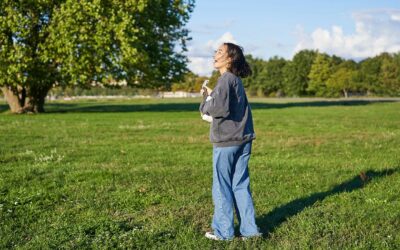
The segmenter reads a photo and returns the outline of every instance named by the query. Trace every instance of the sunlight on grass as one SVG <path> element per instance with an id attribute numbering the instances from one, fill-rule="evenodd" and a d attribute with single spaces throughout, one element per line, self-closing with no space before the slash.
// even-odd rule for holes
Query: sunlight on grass
<path id="1" fill-rule="evenodd" d="M 254 142 L 250 168 L 258 225 L 264 234 L 263 238 L 243 242 L 237 239 L 231 242 L 210 242 L 202 236 L 209 229 L 212 215 L 211 184 L 211 158 L 212 146 L 208 140 L 208 124 L 200 120 L 197 99 L 183 99 L 161 100 L 147 99 L 143 100 L 125 100 L 66 102 L 50 102 L 45 107 L 48 113 L 37 115 L 12 115 L 4 111 L 0 116 L 0 249 L 17 247 L 26 248 L 186 248 L 192 249 L 237 248 L 279 249 L 330 248 L 358 248 L 393 249 L 400 248 L 400 198 L 398 192 L 400 188 L 400 123 L 399 102 L 343 101 L 302 101 L 288 102 L 252 99 L 253 113 L 257 138 Z"/>

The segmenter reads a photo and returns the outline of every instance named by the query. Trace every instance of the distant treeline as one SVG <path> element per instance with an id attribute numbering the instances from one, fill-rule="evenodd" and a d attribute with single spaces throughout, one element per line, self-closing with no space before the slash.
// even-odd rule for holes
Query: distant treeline
<path id="1" fill-rule="evenodd" d="M 252 69 L 253 73 L 250 77 L 242 79 L 249 95 L 254 96 L 281 97 L 305 96 L 328 97 L 369 96 L 400 96 L 400 53 L 382 53 L 374 57 L 358 61 L 344 59 L 334 55 L 330 55 L 313 50 L 302 50 L 295 54 L 291 61 L 277 56 L 265 60 L 247 55 L 246 58 Z M 214 71 L 211 77 L 199 76 L 191 72 L 186 74 L 181 82 L 175 83 L 170 86 L 155 89 L 141 88 L 125 86 L 114 86 L 110 88 L 99 86 L 84 88 L 75 86 L 55 87 L 50 90 L 48 95 L 53 96 L 110 95 L 125 95 L 129 96 L 140 95 L 155 95 L 160 91 L 176 91 L 199 92 L 204 79 L 210 79 L 210 86 L 214 87 L 219 76 L 218 72 Z"/>
<path id="2" fill-rule="evenodd" d="M 357 62 L 353 60 L 346 60 L 340 57 L 333 55 L 333 56 L 313 50 L 302 50 L 295 54 L 292 60 L 286 60 L 283 58 L 275 56 L 266 61 L 249 55 L 246 58 L 254 73 L 249 77 L 242 80 L 249 94 L 255 96 L 273 96 L 277 97 L 286 96 L 312 96 L 325 97 L 372 96 L 400 96 L 400 53 L 381 53 L 380 55 Z M 192 73 L 188 73 L 185 77 L 184 81 L 172 85 L 172 91 L 181 90 L 195 92 L 200 90 L 202 82 L 206 77 L 198 76 Z M 220 73 L 214 71 L 210 79 L 211 84 L 215 84 Z"/>

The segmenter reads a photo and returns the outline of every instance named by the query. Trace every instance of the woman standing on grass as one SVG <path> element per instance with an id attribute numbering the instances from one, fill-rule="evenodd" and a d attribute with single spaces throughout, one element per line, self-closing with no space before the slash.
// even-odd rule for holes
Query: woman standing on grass
<path id="1" fill-rule="evenodd" d="M 201 92 L 204 97 L 200 110 L 202 118 L 211 122 L 210 135 L 210 140 L 213 144 L 213 179 L 212 194 L 214 206 L 214 214 L 212 224 L 213 232 L 206 232 L 205 237 L 215 240 L 229 240 L 234 238 L 234 222 L 233 207 L 235 207 L 242 237 L 261 236 L 255 222 L 255 212 L 250 187 L 248 164 L 251 152 L 252 141 L 255 137 L 251 111 L 241 79 L 250 75 L 252 72 L 243 54 L 242 48 L 232 43 L 223 43 L 214 54 L 214 67 L 221 73 L 216 86 L 213 90 L 205 86 Z"/>

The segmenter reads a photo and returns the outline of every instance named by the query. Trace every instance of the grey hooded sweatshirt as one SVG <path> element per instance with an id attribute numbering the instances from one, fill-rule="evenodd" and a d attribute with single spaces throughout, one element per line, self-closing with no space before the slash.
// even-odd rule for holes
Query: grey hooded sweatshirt
<path id="1" fill-rule="evenodd" d="M 255 139 L 255 135 L 253 125 L 251 109 L 249 105 L 241 79 L 232 73 L 227 71 L 220 76 L 216 86 L 209 97 L 202 102 L 200 106 L 200 112 L 207 115 L 211 116 L 213 120 L 210 127 L 210 141 L 217 147 L 223 147 L 240 145 L 251 140 Z"/>

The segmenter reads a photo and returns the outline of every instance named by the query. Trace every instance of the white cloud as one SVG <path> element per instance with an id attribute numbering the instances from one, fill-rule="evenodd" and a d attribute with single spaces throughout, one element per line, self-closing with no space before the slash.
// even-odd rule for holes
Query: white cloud
<path id="1" fill-rule="evenodd" d="M 189 57 L 189 64 L 188 66 L 191 71 L 199 75 L 204 76 L 210 76 L 213 69 L 213 63 L 212 59 L 205 58 L 199 57 Z"/>
<path id="2" fill-rule="evenodd" d="M 383 52 L 400 52 L 400 10 L 373 10 L 371 11 L 366 11 L 353 13 L 353 17 L 355 21 L 355 33 L 346 35 L 341 27 L 337 26 L 332 26 L 330 30 L 318 28 L 310 34 L 306 34 L 301 27 L 297 27 L 298 42 L 295 48 L 294 52 L 304 49 L 317 49 L 322 52 L 333 54 L 347 58 L 362 58 L 374 56 Z"/>
<path id="3" fill-rule="evenodd" d="M 210 40 L 204 44 L 200 45 L 192 45 L 188 46 L 188 53 L 187 53 L 189 60 L 189 64 L 188 66 L 190 70 L 199 75 L 206 76 L 210 76 L 213 70 L 213 56 L 214 52 L 218 47 L 220 45 L 225 42 L 229 42 L 236 43 L 236 41 L 233 36 L 230 32 L 226 32 L 220 37 L 214 40 Z"/>
<path id="4" fill-rule="evenodd" d="M 230 32 L 225 32 L 221 37 L 216 40 L 210 40 L 208 41 L 206 46 L 213 51 L 217 49 L 221 44 L 226 42 L 237 43 L 233 36 Z"/>
<path id="5" fill-rule="evenodd" d="M 395 21 L 400 21 L 400 14 L 392 14 L 391 17 L 392 20 Z"/>

